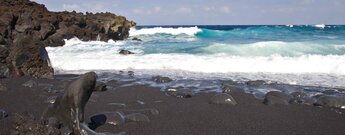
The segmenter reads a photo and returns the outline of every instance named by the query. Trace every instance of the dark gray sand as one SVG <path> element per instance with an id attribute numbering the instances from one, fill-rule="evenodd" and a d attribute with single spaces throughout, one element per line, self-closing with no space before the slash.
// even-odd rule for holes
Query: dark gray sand
<path id="1" fill-rule="evenodd" d="M 116 126 L 109 124 L 97 127 L 95 131 L 117 133 L 124 132 L 129 135 L 163 135 L 167 134 L 176 135 L 192 135 L 190 134 L 221 135 L 237 134 L 244 135 L 254 134 L 277 135 L 289 135 L 293 134 L 298 135 L 304 134 L 311 135 L 343 135 L 345 132 L 345 116 L 344 111 L 336 111 L 330 108 L 323 108 L 312 106 L 292 104 L 288 105 L 264 105 L 261 100 L 256 99 L 251 95 L 240 92 L 236 92 L 231 94 L 237 102 L 237 105 L 217 105 L 209 103 L 211 97 L 217 93 L 203 93 L 197 94 L 189 98 L 180 98 L 169 96 L 162 92 L 158 89 L 145 86 L 139 86 L 119 87 L 119 83 L 113 81 L 108 84 L 108 90 L 101 92 L 94 92 L 86 106 L 85 115 L 86 122 L 90 121 L 90 116 L 104 112 L 120 111 L 124 114 L 140 113 L 145 115 L 149 118 L 150 122 L 125 122 L 124 124 Z M 49 104 L 47 99 L 62 94 L 64 87 L 70 82 L 68 78 L 74 79 L 77 76 L 71 75 L 66 76 L 59 76 L 54 80 L 48 80 L 27 78 L 9 79 L 1 79 L 0 83 L 8 89 L 5 91 L 0 91 L 0 109 L 4 109 L 8 114 L 7 118 L 0 120 L 0 135 L 9 135 L 12 128 L 12 120 L 15 113 L 28 112 L 34 114 L 35 117 L 40 118 L 43 111 Z M 33 80 L 37 84 L 32 87 L 26 87 L 21 85 L 29 80 Z"/>

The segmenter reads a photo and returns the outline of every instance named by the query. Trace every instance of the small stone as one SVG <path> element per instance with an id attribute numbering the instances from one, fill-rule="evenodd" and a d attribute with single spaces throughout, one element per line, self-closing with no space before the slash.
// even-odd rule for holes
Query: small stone
<path id="1" fill-rule="evenodd" d="M 119 112 L 106 112 L 102 113 L 91 116 L 90 121 L 91 119 L 91 124 L 89 125 L 93 125 L 90 127 L 94 126 L 98 126 L 96 127 L 106 124 L 110 124 L 115 126 L 122 125 L 125 123 L 125 120 L 123 115 Z"/>
<path id="2" fill-rule="evenodd" d="M 217 94 L 211 98 L 210 103 L 213 104 L 223 104 L 236 105 L 237 103 L 234 98 L 230 95 L 226 93 L 220 93 L 218 94 Z"/>
<path id="3" fill-rule="evenodd" d="M 5 110 L 1 109 L 0 110 L 0 120 L 4 119 L 4 118 L 8 117 L 8 115 Z"/>
<path id="4" fill-rule="evenodd" d="M 8 90 L 7 89 L 4 85 L 0 83 L 0 92 L 4 92 Z"/>
<path id="5" fill-rule="evenodd" d="M 107 85 L 105 83 L 101 82 L 97 82 L 95 87 L 94 91 L 106 91 L 107 89 Z"/>
<path id="6" fill-rule="evenodd" d="M 48 97 L 46 101 L 46 103 L 54 104 L 56 100 L 57 96 L 50 96 L 52 97 Z"/>
<path id="7" fill-rule="evenodd" d="M 128 50 L 122 50 L 118 53 L 123 55 L 136 54 Z"/>
<path id="8" fill-rule="evenodd" d="M 317 98 L 317 103 L 316 101 L 315 105 L 320 106 L 331 107 L 338 108 L 342 109 L 345 108 L 345 98 L 341 97 L 331 96 L 322 95 L 324 96 L 321 96 Z"/>
<path id="9" fill-rule="evenodd" d="M 35 81 L 31 80 L 28 81 L 21 85 L 23 86 L 32 88 L 33 87 L 37 86 L 37 83 Z"/>
<path id="10" fill-rule="evenodd" d="M 254 81 L 247 81 L 246 84 L 249 85 L 263 85 L 269 84 L 273 83 L 270 81 L 260 80 L 256 80 Z"/>
<path id="11" fill-rule="evenodd" d="M 191 98 L 194 94 L 195 93 L 191 90 L 186 88 L 175 89 L 177 88 L 170 88 L 168 89 L 167 89 L 166 93 L 167 95 L 176 97 L 181 98 Z"/>
<path id="12" fill-rule="evenodd" d="M 263 103 L 267 105 L 279 104 L 284 105 L 288 105 L 290 101 L 291 101 L 293 97 L 292 96 L 282 92 L 276 91 L 272 91 L 268 92 L 265 96 L 265 98 L 263 102 Z"/>
<path id="13" fill-rule="evenodd" d="M 151 78 L 153 79 L 152 80 L 158 83 L 165 83 L 170 82 L 173 80 L 168 77 L 156 76 L 155 76 Z"/>
<path id="14" fill-rule="evenodd" d="M 126 104 L 122 103 L 108 103 L 107 105 L 115 106 L 119 107 L 123 107 L 121 108 L 126 107 Z"/>
<path id="15" fill-rule="evenodd" d="M 130 114 L 125 116 L 125 120 L 129 122 L 148 122 L 150 121 L 148 117 L 146 115 L 139 113 L 132 113 L 134 114 Z"/>

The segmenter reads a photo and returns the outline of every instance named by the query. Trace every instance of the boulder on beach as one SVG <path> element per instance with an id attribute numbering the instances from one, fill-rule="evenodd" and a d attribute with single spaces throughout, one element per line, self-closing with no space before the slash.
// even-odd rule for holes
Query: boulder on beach
<path id="1" fill-rule="evenodd" d="M 225 104 L 232 105 L 236 105 L 237 103 L 233 97 L 229 94 L 225 93 L 220 93 L 215 95 L 211 98 L 210 103 L 213 104 Z"/>
<path id="2" fill-rule="evenodd" d="M 284 105 L 288 105 L 290 101 L 291 101 L 293 97 L 292 96 L 282 92 L 276 91 L 272 91 L 268 92 L 265 96 L 265 98 L 263 102 L 263 103 L 267 105 L 272 105 L 277 104 Z"/>
<path id="3" fill-rule="evenodd" d="M 128 50 L 123 50 L 125 49 L 121 50 L 120 50 L 119 54 L 125 55 L 134 54 L 136 54 Z"/>
<path id="4" fill-rule="evenodd" d="M 69 12 L 65 11 L 61 12 L 54 12 L 48 11 L 44 5 L 28 0 L 1 0 L 0 5 L 0 77 L 18 76 L 22 76 L 24 75 L 39 78 L 53 78 L 53 68 L 51 67 L 49 58 L 44 47 L 51 46 L 53 47 L 65 45 L 64 39 L 70 39 L 76 37 L 83 41 L 96 40 L 107 41 L 111 39 L 115 41 L 128 38 L 130 28 L 136 25 L 136 23 L 132 21 L 128 21 L 124 16 L 119 16 L 108 12 L 104 13 L 85 13 Z"/>
<path id="5" fill-rule="evenodd" d="M 333 96 L 322 95 L 322 96 L 317 97 L 317 102 L 314 104 L 318 106 L 332 107 L 336 108 L 345 109 L 345 98 L 341 97 Z"/>
<path id="6" fill-rule="evenodd" d="M 226 80 L 228 81 L 224 81 L 223 80 L 222 85 L 221 89 L 222 87 L 222 92 L 225 93 L 239 92 L 243 92 L 244 90 L 241 88 L 240 87 L 238 83 L 234 81 L 230 80 Z"/>
<path id="7" fill-rule="evenodd" d="M 310 97 L 305 93 L 301 92 L 294 92 L 290 94 L 293 98 L 290 101 L 290 103 L 303 104 L 309 105 L 313 105 L 316 101 L 314 98 Z"/>
<path id="8" fill-rule="evenodd" d="M 156 76 L 154 76 L 153 75 L 152 80 L 158 83 L 167 83 L 172 81 L 172 79 L 168 77 Z"/>

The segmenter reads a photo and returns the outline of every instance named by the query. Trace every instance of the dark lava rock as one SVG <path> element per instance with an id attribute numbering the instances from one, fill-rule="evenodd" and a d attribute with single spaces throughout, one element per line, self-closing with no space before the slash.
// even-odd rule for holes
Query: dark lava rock
<path id="1" fill-rule="evenodd" d="M 134 114 L 130 114 L 125 116 L 125 120 L 128 122 L 148 122 L 150 121 L 148 117 L 146 115 L 139 113 L 132 113 Z"/>
<path id="2" fill-rule="evenodd" d="M 322 96 L 317 97 L 317 103 L 316 101 L 315 105 L 320 106 L 331 107 L 345 109 L 345 98 L 341 97 L 331 96 L 324 95 Z"/>
<path id="3" fill-rule="evenodd" d="M 223 104 L 236 105 L 237 103 L 233 97 L 229 94 L 225 93 L 220 93 L 218 94 L 217 94 L 211 98 L 210 103 L 213 104 Z"/>
<path id="4" fill-rule="evenodd" d="M 4 118 L 8 117 L 8 115 L 5 110 L 1 109 L 0 110 L 0 120 L 4 119 Z"/>
<path id="5" fill-rule="evenodd" d="M 308 105 L 312 105 L 317 101 L 314 98 L 310 97 L 306 94 L 302 92 L 294 92 L 290 94 L 293 98 L 290 101 L 290 103 L 304 104 Z"/>
<path id="6" fill-rule="evenodd" d="M 90 117 L 91 123 L 89 123 L 91 129 L 96 129 L 101 126 L 107 124 L 113 125 L 116 126 L 123 125 L 125 122 L 125 117 L 119 112 L 101 112 L 103 113 L 96 114 Z"/>
<path id="7" fill-rule="evenodd" d="M 23 86 L 32 88 L 33 87 L 37 86 L 37 83 L 35 81 L 31 80 L 28 81 L 21 85 Z"/>
<path id="8" fill-rule="evenodd" d="M 152 80 L 158 83 L 165 83 L 170 82 L 173 80 L 168 77 L 156 76 L 155 76 L 151 78 L 153 79 Z"/>
<path id="9" fill-rule="evenodd" d="M 118 53 L 123 55 L 136 54 L 128 50 L 122 50 Z"/>
<path id="10" fill-rule="evenodd" d="M 224 81 L 222 84 L 222 87 L 223 93 L 231 93 L 237 91 L 235 92 L 240 92 L 244 91 L 239 85 L 239 84 L 231 80 L 226 80 L 228 81 Z"/>
<path id="11" fill-rule="evenodd" d="M 107 85 L 105 83 L 101 82 L 97 82 L 95 87 L 94 91 L 106 91 L 107 89 Z"/>
<path id="12" fill-rule="evenodd" d="M 282 92 L 275 91 L 271 91 L 269 92 L 265 95 L 265 99 L 264 99 L 263 103 L 267 105 L 272 105 L 276 104 L 287 105 L 289 104 L 290 100 L 292 100 L 293 97 L 292 96 Z"/>
<path id="13" fill-rule="evenodd" d="M 140 39 L 135 37 L 131 40 L 138 41 L 143 41 Z"/>
<path id="14" fill-rule="evenodd" d="M 194 94 L 193 90 L 191 90 L 187 88 L 170 88 L 166 90 L 166 94 L 170 96 L 181 98 L 191 98 Z"/>
<path id="15" fill-rule="evenodd" d="M 65 44 L 64 39 L 69 39 L 75 37 L 85 41 L 100 39 L 102 41 L 115 40 L 122 40 L 128 38 L 130 28 L 136 25 L 136 22 L 128 21 L 124 16 L 120 16 L 110 13 L 86 13 L 86 14 L 74 12 L 54 12 L 48 11 L 45 6 L 29 0 L 0 0 L 0 65 L 0 75 L 3 75 L 3 64 L 7 67 L 11 76 L 21 76 L 25 75 L 40 78 L 53 78 L 54 71 L 50 64 L 50 61 L 45 48 L 47 46 L 61 46 Z"/>

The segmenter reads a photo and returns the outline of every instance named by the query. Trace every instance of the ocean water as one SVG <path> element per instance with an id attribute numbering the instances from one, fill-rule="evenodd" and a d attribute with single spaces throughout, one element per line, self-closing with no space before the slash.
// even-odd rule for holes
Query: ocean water
<path id="1" fill-rule="evenodd" d="M 240 83 L 251 80 L 262 80 L 271 81 L 292 86 L 299 85 L 318 88 L 322 87 L 345 88 L 345 26 L 339 25 L 273 25 L 263 26 L 138 26 L 130 30 L 130 36 L 128 40 L 114 42 L 110 41 L 106 42 L 96 41 L 83 42 L 75 38 L 66 41 L 66 45 L 62 47 L 46 47 L 53 66 L 57 74 L 72 73 L 83 73 L 87 71 L 96 71 L 104 81 L 113 79 L 132 80 L 136 80 L 136 83 L 147 84 L 163 87 L 191 87 L 198 91 L 219 91 L 221 80 L 227 80 L 231 79 Z M 153 83 L 150 78 L 155 75 L 167 76 L 175 80 L 165 85 Z M 136 53 L 133 55 L 121 55 L 117 53 L 122 49 L 126 49 Z M 119 75 L 120 71 L 134 71 L 134 76 Z M 252 91 L 259 91 L 263 94 L 271 89 L 254 89 L 248 88 Z M 130 40 L 135 37 L 142 40 L 142 42 Z"/>

